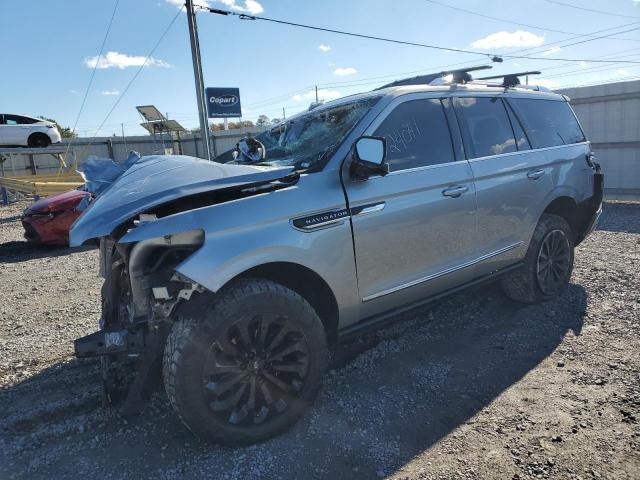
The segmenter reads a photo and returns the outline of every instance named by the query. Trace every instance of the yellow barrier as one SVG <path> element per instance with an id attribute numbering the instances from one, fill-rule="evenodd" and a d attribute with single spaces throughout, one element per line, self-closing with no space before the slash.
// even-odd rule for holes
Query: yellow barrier
<path id="1" fill-rule="evenodd" d="M 12 191 L 44 197 L 64 192 L 75 189 L 84 184 L 83 178 L 62 178 L 61 181 L 50 181 L 40 176 L 34 176 L 30 177 L 23 177 L 19 179 L 15 177 L 0 177 L 0 186 Z"/>

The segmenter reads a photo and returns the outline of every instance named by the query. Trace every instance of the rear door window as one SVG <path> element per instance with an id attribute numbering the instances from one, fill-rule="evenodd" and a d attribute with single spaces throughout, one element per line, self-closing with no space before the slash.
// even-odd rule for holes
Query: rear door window
<path id="1" fill-rule="evenodd" d="M 455 161 L 449 130 L 443 106 L 439 99 L 421 99 L 407 101 L 397 106 L 383 121 L 373 135 L 385 137 L 387 145 L 387 160 L 391 171 L 403 170 Z"/>
<path id="2" fill-rule="evenodd" d="M 21 125 L 32 124 L 36 123 L 41 120 L 36 119 L 17 115 L 9 115 L 5 114 L 5 123 L 9 125 Z"/>
<path id="3" fill-rule="evenodd" d="M 508 101 L 521 121 L 534 148 L 541 148 L 579 143 L 585 141 L 585 137 L 572 110 L 567 102 L 563 101 L 515 98 L 509 98 Z"/>
<path id="4" fill-rule="evenodd" d="M 462 121 L 463 136 L 469 158 L 476 158 L 503 154 L 517 151 L 516 142 L 510 121 L 505 108 L 501 99 L 497 97 L 456 97 L 455 102 L 455 108 Z"/>
<path id="5" fill-rule="evenodd" d="M 18 125 L 19 123 L 19 117 L 15 115 L 5 115 L 4 117 L 6 126 L 7 125 Z"/>

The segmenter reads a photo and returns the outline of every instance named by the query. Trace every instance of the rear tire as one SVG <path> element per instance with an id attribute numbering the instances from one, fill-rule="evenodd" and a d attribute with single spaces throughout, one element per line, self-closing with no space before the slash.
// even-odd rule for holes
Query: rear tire
<path id="1" fill-rule="evenodd" d="M 214 296 L 202 294 L 192 298 L 179 313 L 166 342 L 163 361 L 163 377 L 168 398 L 185 425 L 201 439 L 229 445 L 254 443 L 274 436 L 292 426 L 313 402 L 319 392 L 328 357 L 325 332 L 321 321 L 309 303 L 293 291 L 272 281 L 261 279 L 241 279 Z"/>
<path id="2" fill-rule="evenodd" d="M 565 219 L 557 215 L 543 213 L 534 231 L 522 268 L 502 277 L 501 284 L 503 291 L 510 299 L 524 303 L 536 303 L 549 300 L 561 294 L 567 287 L 572 272 L 574 260 L 574 234 Z"/>
<path id="3" fill-rule="evenodd" d="M 34 148 L 45 148 L 51 144 L 51 140 L 46 134 L 42 133 L 35 133 L 30 135 L 28 139 L 28 146 Z"/>

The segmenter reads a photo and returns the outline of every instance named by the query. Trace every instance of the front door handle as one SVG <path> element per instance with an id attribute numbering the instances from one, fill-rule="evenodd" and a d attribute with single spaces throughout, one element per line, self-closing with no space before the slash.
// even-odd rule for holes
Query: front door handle
<path id="1" fill-rule="evenodd" d="M 527 173 L 527 178 L 534 180 L 536 180 L 543 176 L 545 173 L 546 172 L 542 169 L 537 170 L 531 171 Z"/>
<path id="2" fill-rule="evenodd" d="M 465 193 L 470 189 L 466 186 L 454 186 L 446 189 L 442 191 L 442 195 L 445 196 L 455 198 L 459 197 L 464 193 Z"/>

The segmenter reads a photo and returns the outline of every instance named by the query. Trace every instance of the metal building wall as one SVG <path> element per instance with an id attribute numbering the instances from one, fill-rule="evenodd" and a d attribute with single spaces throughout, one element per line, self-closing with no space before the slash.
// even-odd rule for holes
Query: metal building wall
<path id="1" fill-rule="evenodd" d="M 607 198 L 620 199 L 640 199 L 640 80 L 557 90 L 571 99 L 571 104 L 582 126 L 591 142 L 597 157 L 605 172 L 605 191 Z"/>
<path id="2" fill-rule="evenodd" d="M 117 161 L 124 161 L 130 151 L 136 151 L 142 155 L 150 155 L 165 154 L 165 148 L 173 148 L 173 153 L 178 155 L 178 143 L 171 140 L 168 135 L 161 135 L 153 136 L 147 135 L 145 136 L 114 137 L 86 138 L 78 138 L 73 141 L 69 156 L 66 160 L 68 164 L 74 164 L 74 155 L 79 166 L 89 156 L 94 155 L 101 158 L 111 158 Z M 250 133 L 254 134 L 262 131 L 262 128 L 255 127 L 222 131 L 217 131 L 211 134 L 211 152 L 218 155 L 234 147 L 238 141 Z M 32 174 L 29 156 L 25 154 L 18 154 L 6 159 L 3 166 L 5 175 L 19 176 Z M 199 137 L 195 137 L 191 134 L 183 134 L 181 138 L 181 147 L 183 155 L 202 157 L 202 145 Z M 55 173 L 58 169 L 59 163 L 52 155 L 36 155 L 34 159 L 39 173 Z M 59 146 L 66 147 L 68 142 L 64 140 Z"/>

